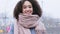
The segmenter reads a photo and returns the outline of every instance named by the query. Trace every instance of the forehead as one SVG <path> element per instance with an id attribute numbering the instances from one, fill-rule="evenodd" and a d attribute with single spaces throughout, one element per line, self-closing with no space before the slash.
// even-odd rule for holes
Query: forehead
<path id="1" fill-rule="evenodd" d="M 31 2 L 27 1 L 25 1 L 23 5 L 32 5 Z"/>

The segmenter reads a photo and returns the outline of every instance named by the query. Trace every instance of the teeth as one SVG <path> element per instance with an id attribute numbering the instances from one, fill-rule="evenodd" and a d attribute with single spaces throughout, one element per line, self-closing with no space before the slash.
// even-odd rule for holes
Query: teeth
<path id="1" fill-rule="evenodd" d="M 28 13 L 30 13 L 30 11 L 25 12 Z"/>

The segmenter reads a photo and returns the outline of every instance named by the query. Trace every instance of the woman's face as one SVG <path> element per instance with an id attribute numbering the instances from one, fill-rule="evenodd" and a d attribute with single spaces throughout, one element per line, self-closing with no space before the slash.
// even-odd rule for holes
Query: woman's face
<path id="1" fill-rule="evenodd" d="M 33 11 L 33 9 L 32 5 L 29 1 L 25 1 L 22 7 L 23 14 L 26 15 L 32 15 Z"/>

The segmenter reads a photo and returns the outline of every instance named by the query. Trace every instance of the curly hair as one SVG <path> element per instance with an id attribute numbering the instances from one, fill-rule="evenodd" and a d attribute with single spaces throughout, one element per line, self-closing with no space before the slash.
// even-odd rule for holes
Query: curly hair
<path id="1" fill-rule="evenodd" d="M 25 1 L 29 1 L 32 5 L 33 9 L 33 13 L 31 14 L 37 14 L 40 18 L 42 14 L 41 6 L 40 8 L 40 6 L 36 0 L 20 0 L 15 7 L 14 10 L 13 14 L 16 19 L 18 19 L 18 16 L 21 12 L 22 14 L 22 5 L 23 5 Z"/>

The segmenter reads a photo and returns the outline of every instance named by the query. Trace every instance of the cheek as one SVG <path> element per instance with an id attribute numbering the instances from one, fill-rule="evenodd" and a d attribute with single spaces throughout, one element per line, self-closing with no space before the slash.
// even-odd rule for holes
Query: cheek
<path id="1" fill-rule="evenodd" d="M 33 13 L 33 8 L 31 8 L 31 12 Z"/>
<path id="2" fill-rule="evenodd" d="M 25 13 L 25 9 L 23 9 L 22 12 Z"/>

